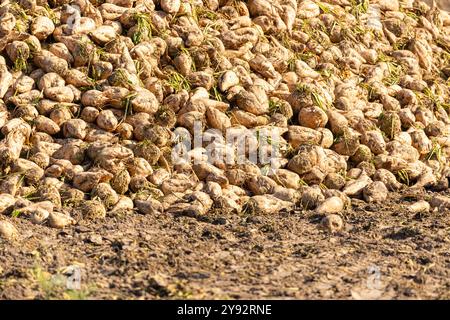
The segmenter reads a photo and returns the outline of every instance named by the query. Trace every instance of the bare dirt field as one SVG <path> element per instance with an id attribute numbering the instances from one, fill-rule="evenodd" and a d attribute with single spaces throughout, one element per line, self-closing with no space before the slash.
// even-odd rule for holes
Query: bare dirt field
<path id="1" fill-rule="evenodd" d="M 63 231 L 35 225 L 24 219 L 14 221 L 22 235 L 19 241 L 12 243 L 0 242 L 0 299 L 205 299 L 317 299 L 450 299 L 450 218 L 448 212 L 433 212 L 413 215 L 403 208 L 411 201 L 428 198 L 431 194 L 407 192 L 402 194 L 392 193 L 385 205 L 371 205 L 353 199 L 353 208 L 342 213 L 345 223 L 344 231 L 331 235 L 319 228 L 320 217 L 308 210 L 271 216 L 225 215 L 211 211 L 206 217 L 196 218 L 163 214 L 155 216 L 132 213 L 121 216 L 109 216 L 101 223 L 81 222 L 74 227 Z M 62 275 L 75 264 L 81 271 L 81 290 L 67 289 Z"/>

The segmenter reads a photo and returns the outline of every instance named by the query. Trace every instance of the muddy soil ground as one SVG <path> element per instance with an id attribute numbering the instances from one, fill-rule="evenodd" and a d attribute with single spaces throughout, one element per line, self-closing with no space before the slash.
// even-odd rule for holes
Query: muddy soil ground
<path id="1" fill-rule="evenodd" d="M 269 216 L 223 215 L 213 212 L 203 219 L 163 214 L 155 216 L 132 213 L 107 218 L 103 221 L 90 222 L 84 221 L 66 231 L 35 225 L 23 218 L 11 218 L 21 233 L 21 239 L 14 243 L 0 242 L 0 299 L 170 299 L 178 298 L 195 299 L 262 299 L 266 298 L 285 299 L 437 299 L 450 299 L 450 212 L 432 212 L 425 214 L 410 214 L 404 206 L 416 199 L 427 199 L 432 194 L 410 193 L 390 194 L 390 200 L 380 206 L 354 200 L 352 209 L 342 213 L 346 229 L 332 236 L 319 228 L 320 217 L 308 210 Z M 81 271 L 80 290 L 67 288 L 65 275 L 75 269 Z"/>

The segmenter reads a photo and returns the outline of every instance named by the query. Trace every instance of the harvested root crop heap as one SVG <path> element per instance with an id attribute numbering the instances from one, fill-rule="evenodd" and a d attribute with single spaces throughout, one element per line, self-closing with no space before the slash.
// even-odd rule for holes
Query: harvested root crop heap
<path id="1" fill-rule="evenodd" d="M 312 209 L 323 215 L 338 213 L 355 197 L 371 202 L 383 202 L 389 192 L 407 188 L 448 189 L 450 147 L 449 94 L 450 58 L 450 15 L 434 6 L 411 0 L 251 0 L 247 1 L 229 0 L 51 0 L 2 0 L 0 8 L 0 193 L 0 214 L 24 217 L 36 223 L 62 228 L 83 219 L 97 219 L 133 209 L 145 215 L 166 212 L 197 216 L 216 210 L 227 213 L 271 214 L 297 208 Z M 277 152 L 266 162 L 250 158 L 255 151 L 275 147 Z M 229 133 L 247 138 L 243 154 L 237 153 L 237 142 L 223 139 Z M 1 227 L 4 237 L 18 236 L 13 226 L 3 220 Z M 343 221 L 332 215 L 323 220 L 329 229 L 339 228 Z M 185 141 L 194 141 L 203 132 L 203 143 L 181 150 Z M 449 207 L 450 202 L 438 197 L 430 205 Z M 259 133 L 270 131 L 280 137 L 274 142 Z M 173 157 L 176 150 L 185 151 L 184 157 Z M 228 159 L 216 155 L 232 155 Z"/>

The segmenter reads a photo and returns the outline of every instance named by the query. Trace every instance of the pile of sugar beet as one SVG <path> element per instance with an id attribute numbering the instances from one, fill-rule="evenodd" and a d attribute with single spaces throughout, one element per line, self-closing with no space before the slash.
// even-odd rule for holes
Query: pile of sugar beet
<path id="1" fill-rule="evenodd" d="M 324 225 L 333 230 L 343 226 L 339 213 L 352 204 L 350 198 L 382 203 L 390 192 L 405 188 L 441 190 L 448 189 L 450 147 L 449 92 L 450 60 L 450 15 L 435 5 L 413 0 L 85 0 L 0 0 L 0 235 L 6 239 L 19 236 L 11 217 L 29 219 L 34 223 L 60 228 L 85 220 L 101 219 L 131 211 L 143 214 L 172 213 L 193 216 L 207 215 L 214 210 L 229 214 L 270 214 L 297 209 L 314 210 L 323 216 Z M 190 150 L 186 161 L 173 162 L 174 130 L 181 128 L 193 136 L 196 121 L 202 129 L 233 130 L 239 134 L 253 133 L 266 128 L 281 133 L 280 153 L 268 166 L 250 161 L 231 163 L 210 160 L 203 145 Z M 414 203 L 409 210 L 450 209 L 450 198 L 435 195 L 431 200 Z M 213 143 L 214 150 L 233 150 L 233 142 L 218 140 Z"/>

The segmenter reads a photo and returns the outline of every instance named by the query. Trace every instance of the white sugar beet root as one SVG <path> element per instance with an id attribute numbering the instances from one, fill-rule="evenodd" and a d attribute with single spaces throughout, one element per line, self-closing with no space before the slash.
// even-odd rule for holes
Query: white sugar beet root
<path id="1" fill-rule="evenodd" d="M 419 2 L 378 1 L 365 8 L 348 1 L 189 1 L 171 0 L 149 1 L 114 0 L 108 1 L 77 1 L 81 19 L 74 24 L 65 1 L 2 1 L 0 9 L 0 214 L 21 213 L 35 223 L 57 228 L 71 227 L 77 219 L 102 219 L 128 212 L 147 214 L 171 213 L 199 217 L 216 211 L 231 214 L 277 214 L 283 211 L 314 210 L 325 217 L 323 224 L 330 232 L 341 230 L 344 224 L 337 214 L 347 208 L 352 197 L 382 206 L 390 193 L 404 189 L 418 192 L 428 189 L 443 191 L 448 190 L 450 171 L 449 75 L 450 20 L 447 12 Z M 438 210 L 450 207 L 445 197 L 434 195 L 429 204 Z M 408 207 L 411 212 L 427 212 L 426 203 L 418 202 Z M 380 11 L 379 22 L 369 17 L 373 4 Z"/>
<path id="2" fill-rule="evenodd" d="M 316 210 L 317 213 L 322 214 L 333 214 L 338 213 L 342 211 L 344 207 L 344 203 L 341 199 L 341 198 L 335 196 L 327 199 L 319 205 L 319 206 Z"/>
<path id="3" fill-rule="evenodd" d="M 8 221 L 4 220 L 0 220 L 0 239 L 2 239 L 10 241 L 17 239 L 19 235 L 19 231 L 17 229 L 13 224 Z"/>
<path id="4" fill-rule="evenodd" d="M 407 207 L 407 210 L 413 213 L 417 213 L 428 212 L 430 209 L 430 205 L 427 201 L 421 200 L 412 204 Z"/>

